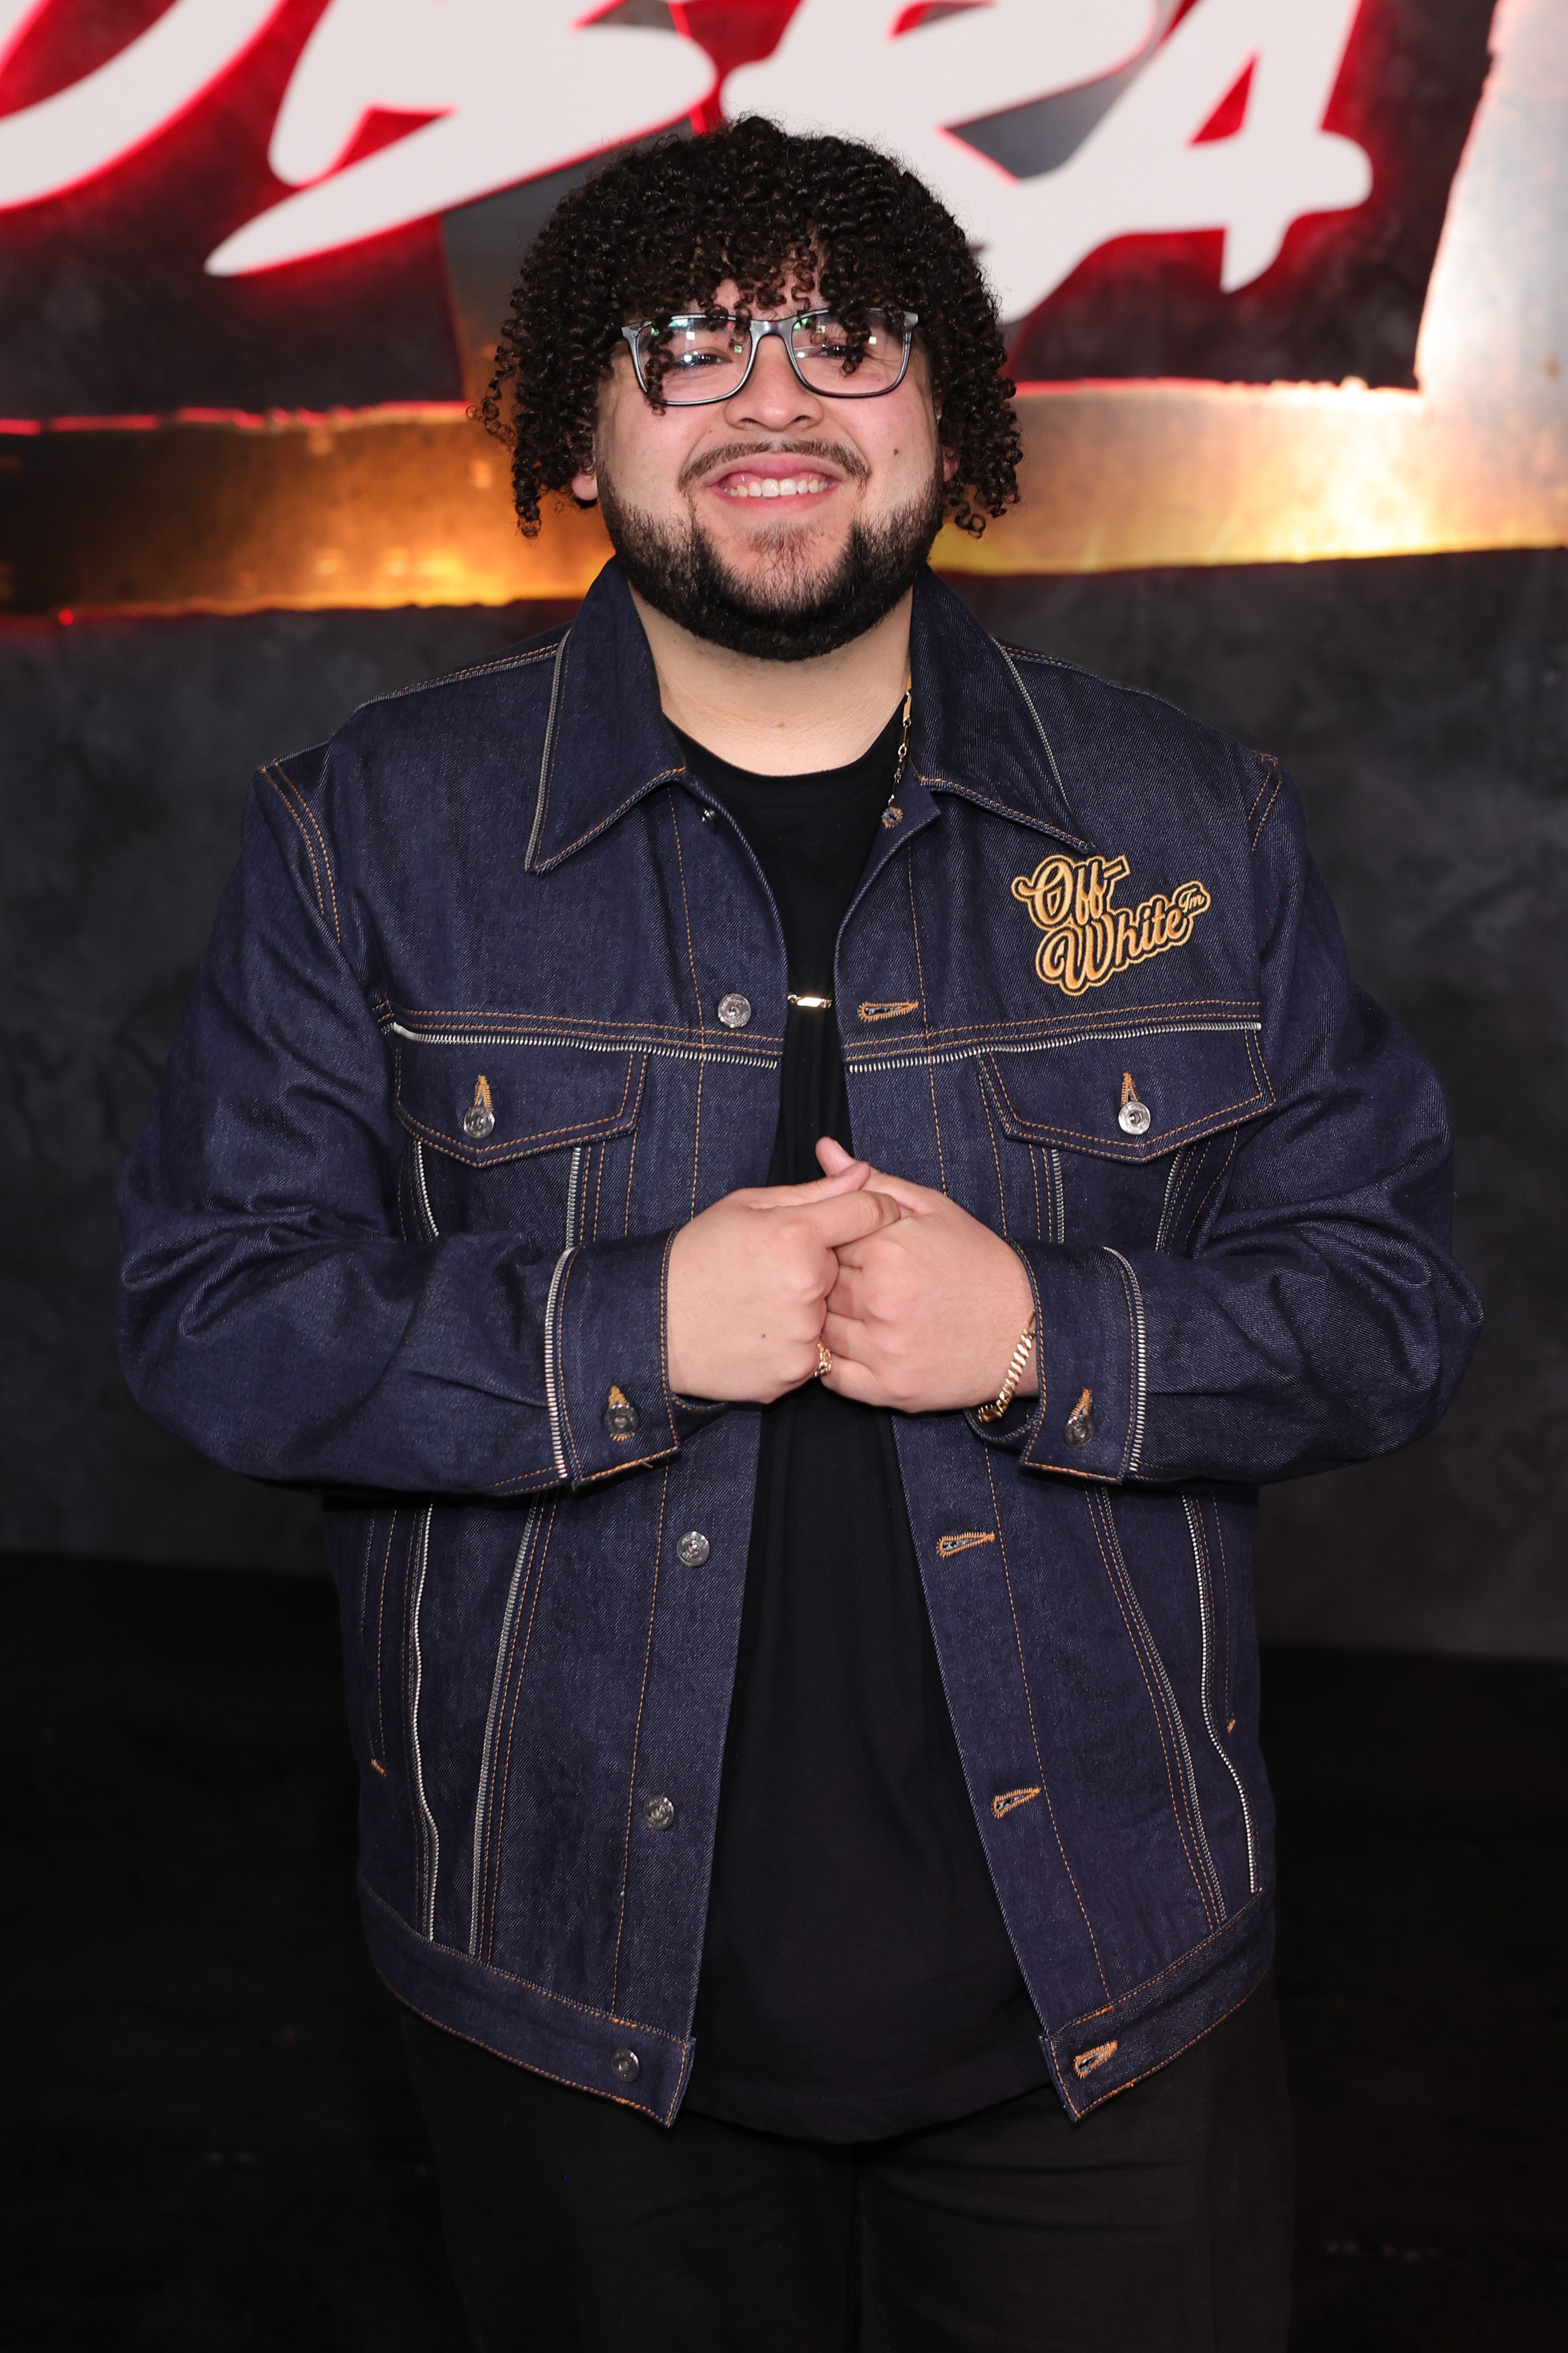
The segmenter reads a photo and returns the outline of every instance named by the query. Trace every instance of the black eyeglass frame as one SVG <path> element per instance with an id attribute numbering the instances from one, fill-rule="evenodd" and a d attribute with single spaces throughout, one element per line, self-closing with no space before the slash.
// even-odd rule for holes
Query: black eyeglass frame
<path id="1" fill-rule="evenodd" d="M 866 399 L 885 396 L 899 388 L 906 375 L 919 317 L 911 311 L 887 310 L 882 314 L 890 321 L 903 322 L 903 351 L 898 373 L 892 382 L 871 391 L 830 390 L 814 383 L 803 374 L 789 339 L 791 331 L 814 320 L 833 320 L 837 314 L 830 309 L 818 308 L 781 320 L 763 320 L 731 312 L 710 311 L 672 314 L 664 321 L 647 320 L 625 325 L 619 331 L 629 350 L 640 391 L 655 406 L 684 407 L 721 404 L 739 396 L 749 381 L 762 341 L 774 335 L 781 341 L 791 370 L 805 390 L 833 399 Z M 648 385 L 637 343 L 645 332 L 675 329 L 699 322 L 737 327 L 744 324 L 751 337 L 751 347 L 740 382 L 724 392 L 671 403 Z"/>

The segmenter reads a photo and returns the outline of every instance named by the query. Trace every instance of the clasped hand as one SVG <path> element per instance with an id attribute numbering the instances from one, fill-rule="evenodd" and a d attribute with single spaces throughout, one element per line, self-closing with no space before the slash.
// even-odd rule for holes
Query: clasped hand
<path id="1" fill-rule="evenodd" d="M 825 1137 L 816 1147 L 825 1177 L 801 1186 L 745 1189 L 724 1197 L 682 1229 L 671 1248 L 668 1279 L 667 1356 L 671 1387 L 685 1397 L 767 1403 L 817 1375 L 819 1342 L 833 1355 L 825 1386 L 864 1403 L 910 1412 L 969 1408 L 994 1395 L 1034 1303 L 1027 1275 L 1009 1245 L 942 1194 L 874 1169 Z M 1018 1394 L 1036 1393 L 1032 1358 Z"/>

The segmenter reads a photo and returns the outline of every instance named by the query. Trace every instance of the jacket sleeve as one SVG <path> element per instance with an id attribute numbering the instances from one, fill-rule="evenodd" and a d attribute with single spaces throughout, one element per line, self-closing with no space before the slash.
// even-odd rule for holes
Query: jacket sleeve
<path id="1" fill-rule="evenodd" d="M 150 1118 L 121 1178 L 120 1354 L 132 1396 L 163 1425 L 226 1468 L 287 1482 L 502 1496 L 592 1481 L 668 1456 L 697 1419 L 670 1399 L 664 1375 L 666 1235 L 575 1249 L 502 1231 L 406 1239 L 400 1229 L 397 1175 L 405 1139 L 395 1114 L 389 1054 L 339 931 L 353 926 L 318 816 L 286 775 L 265 771 L 247 802 L 242 849 Z M 634 1406 L 635 1429 L 605 1411 L 612 1385 Z"/>
<path id="2" fill-rule="evenodd" d="M 1210 1146 L 1193 1187 L 1181 1251 L 1017 1245 L 1036 1289 L 1042 1399 L 1000 1431 L 1025 1468 L 1105 1481 L 1207 1478 L 1251 1485 L 1389 1453 L 1431 1430 L 1451 1401 L 1480 1328 L 1479 1302 L 1451 1255 L 1451 1146 L 1445 1103 L 1435 1075 L 1394 1022 L 1351 982 L 1336 916 L 1308 851 L 1295 790 L 1281 778 L 1254 845 L 1253 870 L 1262 981 L 1262 1049 L 1275 1099 L 1264 1117 Z"/>

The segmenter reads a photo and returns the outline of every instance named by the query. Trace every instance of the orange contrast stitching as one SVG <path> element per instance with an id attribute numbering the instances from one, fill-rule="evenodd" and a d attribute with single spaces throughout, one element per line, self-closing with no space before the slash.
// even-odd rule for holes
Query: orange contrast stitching
<path id="1" fill-rule="evenodd" d="M 341 947 L 342 934 L 330 853 L 323 829 L 316 814 L 302 790 L 288 774 L 280 761 L 275 761 L 273 765 L 278 776 L 282 778 L 299 805 L 300 812 L 314 832 L 319 844 L 332 905 L 332 922 L 334 937 Z"/>
<path id="2" fill-rule="evenodd" d="M 926 1029 L 929 1079 L 941 1188 L 945 1195 L 947 1190 L 935 1078 L 935 1063 L 931 1052 L 931 1035 L 928 1025 Z M 917 964 L 917 976 L 921 993 L 922 1008 L 927 1001 L 923 980 L 923 963 L 919 938 L 912 858 L 907 860 L 912 934 Z"/>
<path id="3" fill-rule="evenodd" d="M 1039 1792 L 1045 1799 L 1058 1853 L 1086 1927 L 1100 1979 L 1109 2003 L 1111 1999 L 1092 1926 L 1065 1852 L 1048 1789 L 1045 1783 L 1037 1735 L 1006 1554 L 1005 1539 L 1000 1539 L 1000 1551 L 1012 1620 L 1033 1746 L 1042 1778 Z M 986 1449 L 985 1462 L 994 1513 L 998 1509 L 990 1449 Z"/>
<path id="4" fill-rule="evenodd" d="M 626 1810 L 626 1821 L 616 1939 L 612 1971 L 611 2005 L 613 2010 L 616 1996 L 629 1874 L 629 1858 L 641 1728 L 652 1650 L 662 1548 L 662 1537 L 670 1473 L 667 1469 L 662 1483 L 644 1662 L 631 1755 Z"/>

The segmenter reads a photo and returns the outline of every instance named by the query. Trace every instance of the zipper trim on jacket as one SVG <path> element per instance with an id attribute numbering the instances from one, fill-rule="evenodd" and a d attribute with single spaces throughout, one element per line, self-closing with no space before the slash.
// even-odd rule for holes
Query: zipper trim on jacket
<path id="1" fill-rule="evenodd" d="M 1169 1675 L 1154 1641 L 1129 1572 L 1109 1498 L 1104 1514 L 1125 1592 L 1151 1660 L 1156 1671 L 1177 1739 L 1184 1780 L 1201 1855 L 1222 1924 L 1229 1914 L 1206 1837 L 1188 1741 Z"/>
<path id="2" fill-rule="evenodd" d="M 1173 1157 L 1167 1179 L 1154 1246 L 1156 1251 L 1163 1250 L 1167 1241 L 1173 1198 L 1178 1180 L 1194 1149 L 1193 1145 L 1184 1145 L 1178 1148 Z"/>
<path id="3" fill-rule="evenodd" d="M 1142 1038 L 1179 1034 L 1221 1034 L 1261 1031 L 1261 1021 L 1167 1023 L 1111 1031 L 1082 1032 L 1068 1036 L 1013 1043 L 981 1042 L 943 1052 L 882 1056 L 845 1054 L 846 1072 L 919 1068 L 978 1059 L 986 1055 L 1033 1053 L 1101 1042 L 1121 1042 Z"/>
<path id="4" fill-rule="evenodd" d="M 1058 1246 L 1065 1241 L 1065 1206 L 1061 1155 L 1058 1146 L 1047 1146 L 1047 1157 L 1055 1211 L 1055 1225 L 1054 1240 Z"/>
<path id="5" fill-rule="evenodd" d="M 762 1069 L 777 1068 L 782 1061 L 782 1049 L 778 1051 L 730 1052 L 637 1042 L 592 1040 L 562 1034 L 523 1035 L 475 1029 L 436 1033 L 414 1031 L 395 1021 L 388 1025 L 391 1033 L 409 1042 L 446 1048 L 480 1046 L 510 1047 L 568 1047 L 580 1051 L 624 1055 L 639 1053 L 656 1059 L 735 1064 Z"/>
<path id="6" fill-rule="evenodd" d="M 418 1716 L 422 1681 L 422 1658 L 419 1631 L 419 1616 L 426 1579 L 433 1506 L 427 1504 L 422 1515 L 419 1543 L 419 1563 L 411 1614 L 411 1634 L 413 1670 L 410 1713 L 411 1753 L 416 1798 L 429 1843 L 429 1864 L 420 1908 L 419 1933 L 428 1941 L 434 1943 L 434 1916 L 439 1862 L 438 1831 L 426 1799 L 423 1778 Z"/>
<path id="7" fill-rule="evenodd" d="M 439 1238 L 439 1230 L 431 1208 L 426 1186 L 422 1141 L 416 1137 L 413 1139 L 412 1149 L 419 1201 L 432 1240 Z"/>
<path id="8" fill-rule="evenodd" d="M 570 1478 L 563 1440 L 559 1398 L 555 1374 L 556 1308 L 566 1268 L 574 1252 L 574 1232 L 580 1173 L 585 1147 L 580 1144 L 574 1148 L 569 1177 L 565 1227 L 565 1246 L 555 1264 L 547 1298 L 544 1319 L 544 1370 L 547 1408 L 553 1459 L 558 1476 L 564 1482 Z"/>
<path id="9" fill-rule="evenodd" d="M 580 1144 L 574 1147 L 569 1172 L 564 1239 L 569 1246 L 575 1245 L 581 1174 L 584 1156 L 584 1145 Z"/>
<path id="10" fill-rule="evenodd" d="M 541 756 L 535 813 L 524 860 L 524 871 L 533 871 L 533 860 L 542 826 L 546 804 L 546 786 L 549 763 L 552 746 L 559 693 L 564 659 L 571 634 L 569 628 L 557 645 L 552 668 L 552 685 Z"/>
<path id="11" fill-rule="evenodd" d="M 1256 1853 L 1252 1820 L 1247 1794 L 1235 1765 L 1218 1736 L 1212 1713 L 1209 1675 L 1212 1598 L 1210 1591 L 1206 1548 L 1202 1539 L 1193 1499 L 1184 1496 L 1184 1506 L 1194 1552 L 1203 1641 L 1202 1693 L 1205 1724 L 1212 1745 L 1226 1767 L 1236 1788 L 1242 1812 L 1247 1845 L 1249 1896 L 1258 1893 Z"/>
<path id="12" fill-rule="evenodd" d="M 1013 681 L 1029 713 L 1040 740 L 1062 807 L 1070 811 L 1070 806 L 1055 756 L 1040 714 L 1026 689 L 1013 657 L 1000 642 L 993 638 L 992 642 L 1012 677 Z"/>
<path id="13" fill-rule="evenodd" d="M 489 1817 L 495 1731 L 507 1656 L 526 1564 L 539 1516 L 540 1505 L 537 1500 L 528 1505 L 500 1627 L 482 1746 L 472 1845 L 469 1958 L 477 1957 L 480 1916 L 482 1886 L 481 1852 Z"/>
<path id="14" fill-rule="evenodd" d="M 1135 1400 L 1131 1443 L 1123 1476 L 1135 1475 L 1140 1464 L 1144 1438 L 1147 1377 L 1145 1318 L 1141 1287 L 1133 1266 L 1119 1250 L 1106 1244 L 1105 1250 L 1121 1267 L 1130 1288 L 1134 1326 Z"/>

